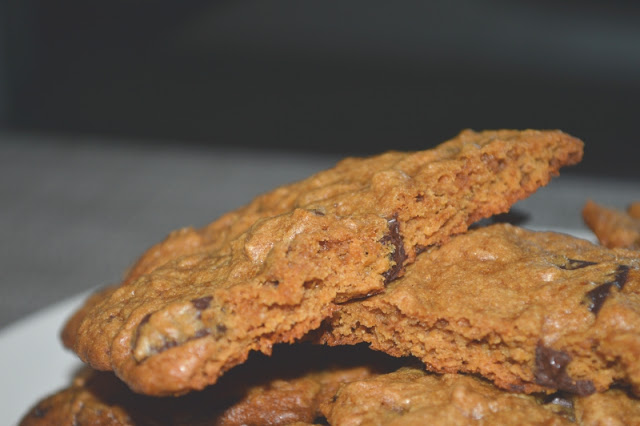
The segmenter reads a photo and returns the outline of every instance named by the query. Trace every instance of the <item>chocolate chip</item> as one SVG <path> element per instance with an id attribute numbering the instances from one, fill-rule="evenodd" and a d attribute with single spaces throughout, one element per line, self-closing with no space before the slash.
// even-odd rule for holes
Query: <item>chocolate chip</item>
<path id="1" fill-rule="evenodd" d="M 199 330 L 193 335 L 192 339 L 196 339 L 207 336 L 211 334 L 211 332 L 208 328 L 204 328 Z"/>
<path id="2" fill-rule="evenodd" d="M 32 412 L 32 416 L 38 418 L 43 418 L 47 413 L 50 409 L 50 407 L 43 406 L 37 405 Z"/>
<path id="3" fill-rule="evenodd" d="M 223 324 L 218 324 L 217 326 L 216 324 L 216 329 L 219 334 L 223 334 L 226 333 L 227 329 L 227 327 Z"/>
<path id="4" fill-rule="evenodd" d="M 575 270 L 598 264 L 595 262 L 573 259 L 567 258 L 567 263 L 563 265 L 557 265 L 560 269 L 569 270 Z"/>
<path id="5" fill-rule="evenodd" d="M 415 201 L 418 202 L 418 203 L 423 201 L 424 200 L 424 196 L 423 194 L 419 194 L 415 197 Z"/>
<path id="6" fill-rule="evenodd" d="M 178 342 L 177 342 L 174 340 L 165 340 L 163 345 L 159 348 L 157 348 L 156 352 L 159 353 L 160 353 L 168 349 L 178 346 Z"/>
<path id="7" fill-rule="evenodd" d="M 621 290 L 623 289 L 628 279 L 629 267 L 628 265 L 619 265 L 616 271 L 614 278 L 613 284 Z"/>
<path id="8" fill-rule="evenodd" d="M 313 423 L 315 425 L 329 425 L 328 421 L 325 416 L 319 415 L 318 416 L 314 418 Z"/>
<path id="9" fill-rule="evenodd" d="M 567 374 L 566 369 L 571 360 L 571 356 L 565 352 L 556 350 L 546 347 L 539 343 L 536 348 L 536 357 L 535 362 L 536 366 L 535 377 L 536 383 L 542 386 L 562 390 L 584 396 L 589 395 L 595 392 L 595 388 L 593 384 L 590 380 L 573 380 Z"/>
<path id="10" fill-rule="evenodd" d="M 141 326 L 149 322 L 151 315 L 151 313 L 149 313 L 145 315 L 140 322 L 139 326 Z"/>
<path id="11" fill-rule="evenodd" d="M 428 246 L 416 245 L 414 249 L 415 250 L 415 254 L 418 255 L 422 253 L 428 249 L 429 248 Z"/>
<path id="12" fill-rule="evenodd" d="M 616 286 L 619 290 L 623 289 L 628 279 L 629 267 L 628 265 L 618 265 L 618 266 L 614 274 L 614 280 L 606 282 L 587 292 L 586 297 L 590 300 L 589 309 L 592 313 L 597 314 L 602 307 L 610 292 L 612 287 Z"/>
<path id="13" fill-rule="evenodd" d="M 399 230 L 399 223 L 396 215 L 392 219 L 388 220 L 388 224 L 389 234 L 386 235 L 379 241 L 386 245 L 394 245 L 394 250 L 390 259 L 395 263 L 390 269 L 383 273 L 385 280 L 385 284 L 386 284 L 398 278 L 403 271 L 403 264 L 407 257 L 404 248 L 403 240 Z"/>
<path id="14" fill-rule="evenodd" d="M 589 309 L 592 313 L 597 314 L 603 305 L 609 294 L 612 286 L 613 286 L 613 282 L 608 282 L 598 286 L 586 293 L 586 297 L 590 300 Z"/>
<path id="15" fill-rule="evenodd" d="M 312 209 L 310 210 L 314 215 L 319 216 L 325 216 L 325 213 L 318 209 Z"/>
<path id="16" fill-rule="evenodd" d="M 213 298 L 213 296 L 207 296 L 199 298 L 198 298 L 191 300 L 192 305 L 197 309 L 199 310 L 203 310 L 207 309 L 210 305 L 210 303 Z"/>

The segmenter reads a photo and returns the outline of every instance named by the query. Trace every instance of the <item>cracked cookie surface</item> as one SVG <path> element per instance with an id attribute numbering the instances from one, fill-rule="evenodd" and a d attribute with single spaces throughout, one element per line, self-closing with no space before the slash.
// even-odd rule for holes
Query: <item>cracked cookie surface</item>
<path id="1" fill-rule="evenodd" d="M 468 425 L 627 425 L 640 423 L 640 402 L 618 389 L 586 397 L 558 394 L 546 396 L 517 394 L 501 390 L 487 382 L 471 376 L 456 374 L 430 374 L 413 367 L 405 367 L 391 373 L 375 375 L 341 385 L 335 396 L 322 404 L 321 409 L 329 424 L 345 425 Z"/>
<path id="2" fill-rule="evenodd" d="M 334 345 L 368 342 L 372 348 L 397 356 L 413 355 L 421 359 L 430 370 L 449 373 L 460 372 L 477 373 L 491 380 L 501 388 L 521 392 L 550 392 L 558 390 L 584 395 L 605 390 L 614 382 L 627 383 L 640 392 L 640 261 L 640 252 L 620 249 L 611 250 L 564 234 L 529 231 L 506 224 L 499 224 L 473 230 L 455 237 L 445 245 L 432 248 L 421 254 L 400 279 L 389 284 L 383 293 L 364 299 L 343 304 L 319 331 L 319 340 Z"/>
<path id="3" fill-rule="evenodd" d="M 390 282 L 401 276 L 420 250 L 444 242 L 478 220 L 508 210 L 511 205 L 547 183 L 561 166 L 577 163 L 582 157 L 582 142 L 559 131 L 504 131 L 465 132 L 431 150 L 409 153 L 392 152 L 365 159 L 348 159 L 303 181 L 277 189 L 257 198 L 245 207 L 228 214 L 199 231 L 188 229 L 178 231 L 144 255 L 119 287 L 108 290 L 73 317 L 63 332 L 64 343 L 94 368 L 113 371 L 137 392 L 155 395 L 181 394 L 215 383 L 224 372 L 244 361 L 250 351 L 270 352 L 273 343 L 292 342 L 318 326 L 335 311 L 337 304 L 378 293 Z"/>

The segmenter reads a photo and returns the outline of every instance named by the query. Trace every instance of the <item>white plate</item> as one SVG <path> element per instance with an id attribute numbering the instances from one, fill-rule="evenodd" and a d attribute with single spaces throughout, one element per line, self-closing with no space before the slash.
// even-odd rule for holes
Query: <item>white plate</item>
<path id="1" fill-rule="evenodd" d="M 0 332 L 0 366 L 2 366 L 2 394 L 0 400 L 0 425 L 12 425 L 17 423 L 27 411 L 31 407 L 43 397 L 70 384 L 73 374 L 82 364 L 73 353 L 64 349 L 59 338 L 61 327 L 73 311 L 82 304 L 88 293 L 84 293 L 45 309 L 11 325 Z"/>
<path id="2" fill-rule="evenodd" d="M 0 364 L 3 368 L 2 379 L 3 394 L 0 400 L 0 425 L 15 425 L 27 411 L 31 407 L 43 397 L 57 390 L 68 386 L 75 371 L 82 365 L 76 356 L 62 347 L 59 337 L 61 328 L 65 321 L 82 303 L 89 293 L 84 293 L 34 314 L 4 329 L 0 334 Z M 549 230 L 573 234 L 578 237 L 593 240 L 592 234 L 584 231 L 554 228 Z"/>

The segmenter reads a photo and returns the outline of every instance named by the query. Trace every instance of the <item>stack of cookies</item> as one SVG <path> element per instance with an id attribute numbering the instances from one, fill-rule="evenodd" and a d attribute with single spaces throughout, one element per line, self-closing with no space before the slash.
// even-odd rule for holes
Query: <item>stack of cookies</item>
<path id="1" fill-rule="evenodd" d="M 433 149 L 409 153 L 391 152 L 365 159 L 347 158 L 331 169 L 265 194 L 200 229 L 185 228 L 174 232 L 143 255 L 119 284 L 93 295 L 63 328 L 63 343 L 89 365 L 68 388 L 37 403 L 23 419 L 23 425 L 50 424 L 337 424 L 640 424 L 640 253 L 637 238 L 625 248 L 608 248 L 562 234 L 530 231 L 506 224 L 477 225 L 478 221 L 509 210 L 510 206 L 548 183 L 561 167 L 581 161 L 583 142 L 560 131 L 466 131 Z M 619 221 L 601 218 L 601 240 Z M 629 209 L 629 223 L 637 225 L 634 209 Z"/>

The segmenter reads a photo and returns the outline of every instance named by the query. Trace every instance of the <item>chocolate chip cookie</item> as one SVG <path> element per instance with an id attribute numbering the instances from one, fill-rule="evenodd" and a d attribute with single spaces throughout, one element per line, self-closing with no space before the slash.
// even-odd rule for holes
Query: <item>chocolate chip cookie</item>
<path id="1" fill-rule="evenodd" d="M 374 376 L 343 384 L 333 398 L 322 404 L 321 409 L 329 424 L 342 425 L 474 425 L 611 425 L 623 425 L 640 424 L 640 402 L 618 389 L 586 397 L 558 394 L 543 396 L 524 395 L 502 391 L 487 382 L 474 377 L 457 374 L 431 375 L 417 368 L 401 368 L 395 372 Z"/>
<path id="2" fill-rule="evenodd" d="M 110 372 L 100 372 L 87 367 L 78 374 L 71 386 L 39 401 L 22 419 L 21 426 L 98 425 L 249 425 L 278 425 L 298 423 L 310 424 L 322 416 L 319 410 L 320 404 L 332 398 L 341 384 L 392 371 L 398 368 L 399 362 L 386 356 L 375 356 L 366 348 L 327 348 L 297 345 L 277 349 L 273 357 L 254 356 L 244 365 L 225 376 L 217 384 L 202 391 L 179 397 L 152 397 L 136 394 Z"/>
<path id="3" fill-rule="evenodd" d="M 404 274 L 405 266 L 414 261 L 416 253 L 430 246 L 443 243 L 478 220 L 508 210 L 511 205 L 547 183 L 561 166 L 573 164 L 581 160 L 583 143 L 559 131 L 503 131 L 465 132 L 431 150 L 409 153 L 391 152 L 367 159 L 345 159 L 334 168 L 263 195 L 245 207 L 228 214 L 199 231 L 181 229 L 145 254 L 118 289 L 106 292 L 102 300 L 91 300 L 92 307 L 75 316 L 64 332 L 65 344 L 96 369 L 113 370 L 137 392 L 154 395 L 182 394 L 215 383 L 224 372 L 244 361 L 251 350 L 269 353 L 276 342 L 292 342 L 318 326 L 337 309 L 337 304 L 381 292 L 385 286 Z"/>
<path id="4" fill-rule="evenodd" d="M 395 372 L 349 383 L 341 387 L 334 398 L 320 408 L 330 424 L 341 425 L 373 424 L 378 425 L 425 425 L 429 424 L 446 425 L 492 424 L 507 425 L 530 425 L 534 424 L 557 425 L 567 425 L 572 424 L 568 416 L 564 416 L 562 410 L 554 411 L 554 405 L 538 403 L 538 398 L 501 391 L 490 384 L 469 376 L 452 374 L 439 375 L 425 373 L 422 369 L 412 368 L 403 368 Z"/>
<path id="5" fill-rule="evenodd" d="M 640 250 L 640 202 L 632 203 L 625 212 L 599 205 L 592 201 L 588 201 L 585 205 L 582 212 L 583 218 L 588 227 L 592 230 L 597 237 L 600 243 L 610 248 L 619 247 Z"/>
<path id="6" fill-rule="evenodd" d="M 614 382 L 628 383 L 640 395 L 640 252 L 620 249 L 609 249 L 563 234 L 529 231 L 506 224 L 499 224 L 473 230 L 455 237 L 445 245 L 427 249 L 407 268 L 404 276 L 388 285 L 383 293 L 367 298 L 342 304 L 323 327 L 319 340 L 334 345 L 368 342 L 372 348 L 397 356 L 413 355 L 421 359 L 429 370 L 446 373 L 464 372 L 481 374 L 503 389 L 520 392 L 550 392 L 558 390 L 583 395 L 605 390 Z"/>

